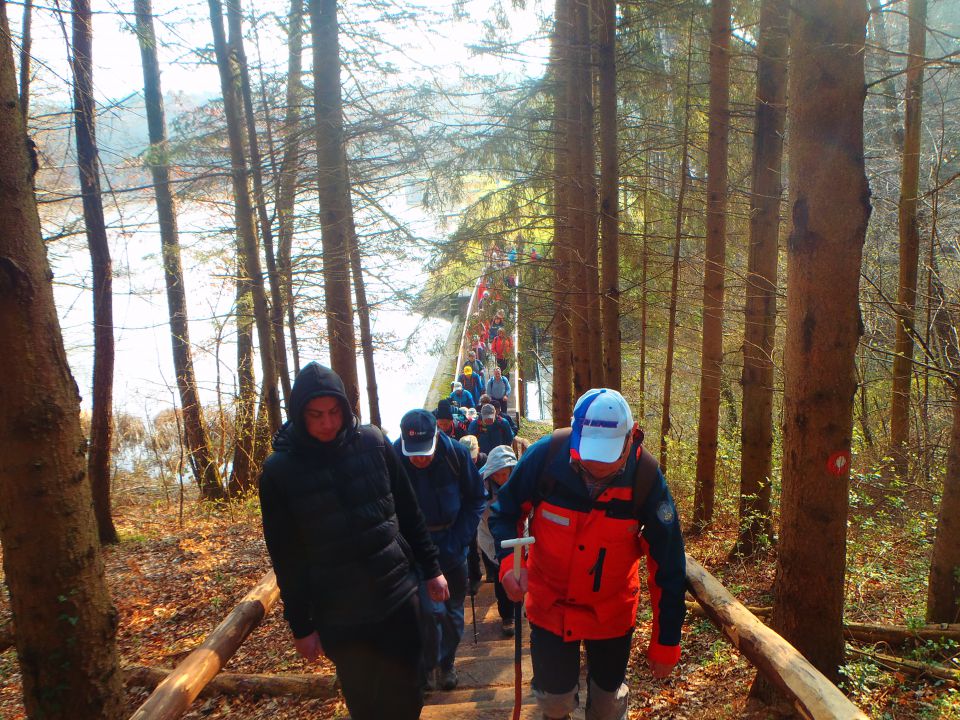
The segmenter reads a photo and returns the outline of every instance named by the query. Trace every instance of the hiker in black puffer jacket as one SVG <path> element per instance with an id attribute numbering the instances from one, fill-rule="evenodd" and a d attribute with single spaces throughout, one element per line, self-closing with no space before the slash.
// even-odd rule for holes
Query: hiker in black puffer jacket
<path id="1" fill-rule="evenodd" d="M 441 602 L 450 596 L 438 562 L 438 552 L 432 542 L 407 475 L 380 429 L 359 423 L 349 405 L 341 379 L 332 370 L 311 362 L 297 375 L 290 398 L 290 419 L 274 437 L 274 451 L 266 460 L 259 484 L 265 541 L 272 560 L 297 652 L 311 661 L 325 654 L 335 663 L 348 708 L 354 720 L 419 717 L 423 699 L 419 625 L 418 576 L 424 578 L 431 597 Z"/>

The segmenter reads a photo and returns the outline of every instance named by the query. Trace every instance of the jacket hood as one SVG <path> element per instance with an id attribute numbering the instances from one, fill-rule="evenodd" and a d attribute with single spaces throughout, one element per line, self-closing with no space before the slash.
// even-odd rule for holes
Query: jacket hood
<path id="1" fill-rule="evenodd" d="M 507 445 L 500 445 L 493 448 L 487 456 L 487 460 L 480 472 L 483 478 L 486 479 L 498 471 L 505 468 L 510 468 L 516 465 L 518 461 L 511 447 Z"/>
<path id="2" fill-rule="evenodd" d="M 280 434 L 297 446 L 319 450 L 339 445 L 356 430 L 359 424 L 348 401 L 343 383 L 338 374 L 331 369 L 316 362 L 311 362 L 302 368 L 296 377 L 290 394 L 289 421 L 281 429 Z M 318 397 L 335 397 L 340 403 L 345 421 L 343 427 L 335 440 L 323 443 L 308 435 L 303 417 L 304 410 L 309 401 Z"/>

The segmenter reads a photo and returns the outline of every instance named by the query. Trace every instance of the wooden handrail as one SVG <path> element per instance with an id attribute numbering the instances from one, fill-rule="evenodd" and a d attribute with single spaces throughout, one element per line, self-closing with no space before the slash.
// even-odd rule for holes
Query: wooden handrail
<path id="1" fill-rule="evenodd" d="M 259 582 L 206 638 L 203 643 L 182 660 L 136 711 L 129 720 L 174 720 L 182 715 L 207 684 L 222 668 L 248 635 L 262 620 L 277 601 L 279 592 L 274 571 L 270 570 Z"/>
<path id="2" fill-rule="evenodd" d="M 869 720 L 867 716 L 789 643 L 765 625 L 725 589 L 723 585 L 688 554 L 686 558 L 688 589 L 704 609 L 707 615 L 723 632 L 729 640 L 764 676 L 784 693 L 802 716 L 814 720 Z"/>

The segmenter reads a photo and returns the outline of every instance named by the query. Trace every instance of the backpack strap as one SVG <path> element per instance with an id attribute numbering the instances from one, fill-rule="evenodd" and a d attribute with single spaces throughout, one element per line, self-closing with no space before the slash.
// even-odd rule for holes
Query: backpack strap
<path id="1" fill-rule="evenodd" d="M 544 464 L 536 484 L 533 500 L 534 507 L 551 494 L 556 486 L 557 479 L 550 469 L 553 462 L 572 433 L 572 428 L 568 427 L 553 431 Z"/>
<path id="2" fill-rule="evenodd" d="M 642 507 L 659 477 L 660 467 L 658 461 L 647 449 L 640 445 L 634 473 L 634 488 L 633 499 L 635 515 L 639 518 Z"/>

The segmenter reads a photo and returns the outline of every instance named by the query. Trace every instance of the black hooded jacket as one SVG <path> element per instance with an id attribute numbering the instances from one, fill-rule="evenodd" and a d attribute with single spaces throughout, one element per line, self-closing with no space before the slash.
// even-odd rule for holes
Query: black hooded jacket
<path id="1" fill-rule="evenodd" d="M 305 637 L 317 629 L 323 640 L 324 628 L 369 623 L 384 619 L 415 593 L 418 581 L 413 565 L 425 579 L 440 575 L 436 549 L 431 541 L 408 478 L 381 430 L 372 426 L 361 426 L 351 411 L 340 376 L 317 363 L 309 363 L 296 377 L 290 399 L 289 420 L 274 437 L 273 452 L 266 460 L 259 484 L 265 541 L 273 563 L 284 604 L 284 614 L 295 637 Z M 302 414 L 308 401 L 325 395 L 340 400 L 346 423 L 333 442 L 321 442 L 308 435 Z"/>

